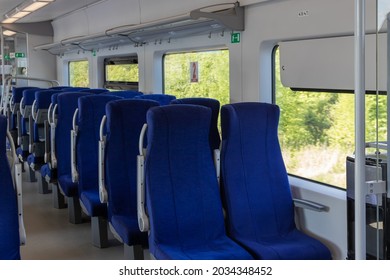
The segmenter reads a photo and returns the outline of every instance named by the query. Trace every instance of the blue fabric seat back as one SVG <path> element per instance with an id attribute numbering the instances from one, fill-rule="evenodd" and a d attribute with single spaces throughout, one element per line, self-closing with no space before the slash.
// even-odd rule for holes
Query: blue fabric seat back
<path id="1" fill-rule="evenodd" d="M 147 208 L 150 221 L 150 234 L 149 241 L 150 251 L 154 254 L 156 244 L 170 245 L 185 249 L 193 249 L 210 241 L 225 237 L 225 229 L 218 184 L 209 143 L 209 130 L 211 118 L 211 110 L 203 106 L 179 104 L 151 108 L 147 113 L 148 139 L 147 154 L 145 168 Z"/>
<path id="2" fill-rule="evenodd" d="M 279 116 L 279 108 L 275 105 L 263 103 L 237 103 L 223 106 L 221 110 L 222 132 L 222 141 L 221 158 L 224 187 L 226 194 L 230 218 L 229 232 L 234 236 L 239 235 L 253 240 L 286 233 L 295 228 L 292 196 L 290 190 L 287 174 L 279 145 L 277 131 Z M 243 184 L 249 195 L 244 195 L 238 185 Z"/>
<path id="3" fill-rule="evenodd" d="M 143 95 L 143 93 L 138 91 L 132 91 L 128 90 L 130 91 L 115 91 L 107 92 L 106 94 L 122 97 L 128 99 L 133 98 L 137 96 Z"/>
<path id="4" fill-rule="evenodd" d="M 12 96 L 13 102 L 11 102 L 15 105 L 19 104 L 23 96 L 23 91 L 26 89 L 30 89 L 35 88 L 37 87 L 13 87 L 12 90 Z M 10 130 L 15 130 L 17 127 L 17 113 L 16 113 L 19 109 L 19 105 L 14 112 L 10 117 Z"/>
<path id="5" fill-rule="evenodd" d="M 58 177 L 65 175 L 71 176 L 71 167 L 70 144 L 70 132 L 72 128 L 72 124 L 73 116 L 74 112 L 78 105 L 78 99 L 83 96 L 89 95 L 89 93 L 73 92 L 59 93 L 57 97 L 58 111 L 58 117 L 56 129 L 56 148 L 58 164 L 57 165 L 57 171 Z"/>
<path id="6" fill-rule="evenodd" d="M 172 95 L 164 94 L 146 94 L 138 96 L 135 97 L 135 98 L 152 100 L 158 101 L 161 106 L 170 104 L 172 101 L 172 100 L 176 99 L 176 97 Z"/>
<path id="7" fill-rule="evenodd" d="M 224 193 L 227 215 L 228 232 L 231 237 L 246 246 L 258 258 L 263 259 L 331 259 L 330 251 L 320 242 L 297 230 L 294 219 L 294 207 L 288 177 L 284 163 L 278 138 L 279 106 L 271 104 L 251 102 L 222 105 L 221 114 L 222 134 L 221 167 L 222 192 Z"/>
<path id="8" fill-rule="evenodd" d="M 20 103 L 20 101 L 23 96 L 23 91 L 27 89 L 40 89 L 36 87 L 13 87 L 12 90 L 12 94 L 14 102 L 15 103 Z"/>
<path id="9" fill-rule="evenodd" d="M 39 90 L 35 92 L 36 108 L 37 109 L 48 109 L 52 100 L 52 96 L 53 94 L 62 93 L 62 91 L 60 90 L 53 90 L 49 89 L 51 90 Z"/>
<path id="10" fill-rule="evenodd" d="M 109 92 L 109 90 L 102 88 L 90 88 L 88 89 L 83 89 L 79 91 L 82 92 L 86 92 L 94 94 L 98 94 L 105 93 Z"/>
<path id="11" fill-rule="evenodd" d="M 35 99 L 35 92 L 40 90 L 42 89 L 32 88 L 31 89 L 27 89 L 23 91 L 23 105 L 27 106 L 31 106 L 33 103 Z"/>
<path id="12" fill-rule="evenodd" d="M 51 102 L 53 106 L 57 104 L 58 95 L 61 93 L 56 93 L 52 95 L 51 98 Z M 63 91 L 62 93 L 64 93 Z"/>
<path id="13" fill-rule="evenodd" d="M 90 190 L 95 191 L 98 196 L 98 143 L 100 138 L 99 133 L 100 124 L 103 116 L 105 115 L 106 104 L 111 101 L 121 99 L 120 97 L 105 95 L 90 95 L 79 98 L 78 103 L 79 112 L 78 113 L 78 121 L 77 150 L 77 165 L 79 176 L 79 193 Z"/>
<path id="14" fill-rule="evenodd" d="M 141 100 L 133 99 L 131 100 L 121 100 L 108 103 L 106 107 L 107 119 L 106 125 L 107 129 L 106 158 L 105 156 L 106 168 L 106 180 L 108 195 L 108 212 L 109 218 L 113 215 L 123 215 L 137 219 L 137 197 L 136 193 L 137 175 L 137 170 L 136 159 L 139 152 L 138 145 L 140 132 L 144 123 L 146 123 L 146 113 L 151 107 L 159 106 L 158 102 L 150 100 Z"/>
<path id="15" fill-rule="evenodd" d="M 20 259 L 20 248 L 19 229 L 18 216 L 17 199 L 13 184 L 10 168 L 6 154 L 6 140 L 7 122 L 6 117 L 0 115 L 0 229 L 0 260 L 11 260 Z"/>
<path id="16" fill-rule="evenodd" d="M 48 89 L 50 90 L 44 89 L 46 90 L 39 90 L 35 91 L 35 99 L 36 103 L 35 110 L 41 110 L 48 109 L 50 105 L 51 102 L 51 98 L 53 94 L 61 93 L 61 91 L 60 90 L 56 90 Z M 35 121 L 34 123 L 34 142 L 37 142 L 41 141 L 39 140 L 44 138 L 44 131 L 39 129 L 39 127 L 43 127 L 43 123 L 39 124 L 38 125 Z M 47 113 L 45 118 L 46 120 L 47 118 Z M 41 133 L 42 135 L 39 134 Z"/>
<path id="17" fill-rule="evenodd" d="M 219 101 L 215 99 L 198 97 L 199 98 L 186 98 L 176 99 L 171 102 L 171 104 L 189 104 L 205 106 L 211 109 L 212 112 L 209 139 L 212 150 L 221 148 L 220 147 L 220 135 L 218 129 L 218 119 L 220 107 L 220 105 Z"/>
<path id="18" fill-rule="evenodd" d="M 23 90 L 23 106 L 32 106 L 33 103 L 35 99 L 35 92 L 40 90 L 42 89 L 36 88 L 31 88 Z M 26 135 L 28 130 L 28 120 L 29 116 L 24 116 L 21 121 L 22 127 L 22 135 Z"/>

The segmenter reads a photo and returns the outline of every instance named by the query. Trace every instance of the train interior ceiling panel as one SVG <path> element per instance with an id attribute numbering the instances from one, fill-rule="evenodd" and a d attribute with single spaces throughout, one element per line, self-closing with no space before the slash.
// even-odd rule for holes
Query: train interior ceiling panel
<path id="1" fill-rule="evenodd" d="M 0 113 L 1 144 L 0 181 L 0 208 L 0 223 L 10 229 L 0 235 L 0 259 L 43 260 L 103 260 L 216 259 L 247 260 L 251 259 L 318 260 L 373 259 L 386 260 L 390 258 L 390 190 L 387 185 L 388 104 L 387 100 L 390 41 L 387 29 L 390 9 L 389 1 L 283 0 L 199 1 L 111 0 L 0 0 L 1 40 L 0 78 L 1 92 Z"/>

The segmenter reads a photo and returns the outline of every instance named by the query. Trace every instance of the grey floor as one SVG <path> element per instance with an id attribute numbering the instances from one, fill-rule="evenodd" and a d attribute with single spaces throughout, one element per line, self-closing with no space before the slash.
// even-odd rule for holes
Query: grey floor
<path id="1" fill-rule="evenodd" d="M 124 252 L 123 245 L 118 242 L 109 231 L 109 237 L 110 247 L 102 249 L 93 247 L 91 243 L 91 225 L 86 216 L 82 224 L 72 224 L 68 222 L 68 209 L 56 209 L 53 207 L 52 194 L 38 194 L 38 183 L 30 183 L 27 176 L 28 172 L 23 172 L 23 188 L 24 222 L 27 236 L 26 245 L 21 246 L 21 258 L 25 260 L 120 260 L 124 259 Z"/>

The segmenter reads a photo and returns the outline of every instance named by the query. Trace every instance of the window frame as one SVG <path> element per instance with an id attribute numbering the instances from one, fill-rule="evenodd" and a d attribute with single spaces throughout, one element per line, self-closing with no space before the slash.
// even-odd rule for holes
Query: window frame
<path id="1" fill-rule="evenodd" d="M 104 81 L 103 79 L 104 87 L 105 88 L 113 90 L 133 90 L 138 91 L 139 89 L 139 71 L 138 72 L 138 81 L 111 81 L 107 80 L 107 70 L 106 66 L 110 65 L 133 64 L 138 65 L 138 71 L 139 69 L 138 56 L 137 54 L 132 54 L 134 55 L 122 56 L 112 57 L 108 57 L 104 58 L 103 65 Z"/>

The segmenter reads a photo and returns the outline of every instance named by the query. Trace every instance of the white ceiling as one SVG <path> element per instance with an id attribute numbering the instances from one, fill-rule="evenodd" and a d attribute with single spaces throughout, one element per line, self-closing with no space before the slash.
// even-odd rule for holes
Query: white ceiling
<path id="1" fill-rule="evenodd" d="M 52 20 L 61 16 L 82 8 L 97 2 L 101 2 L 106 0 L 54 0 L 56 1 L 31 14 L 27 16 L 18 22 L 24 23 L 33 22 L 38 22 L 43 21 Z M 0 21 L 2 20 L 5 14 L 14 8 L 18 5 L 24 2 L 24 0 L 0 0 Z"/>

